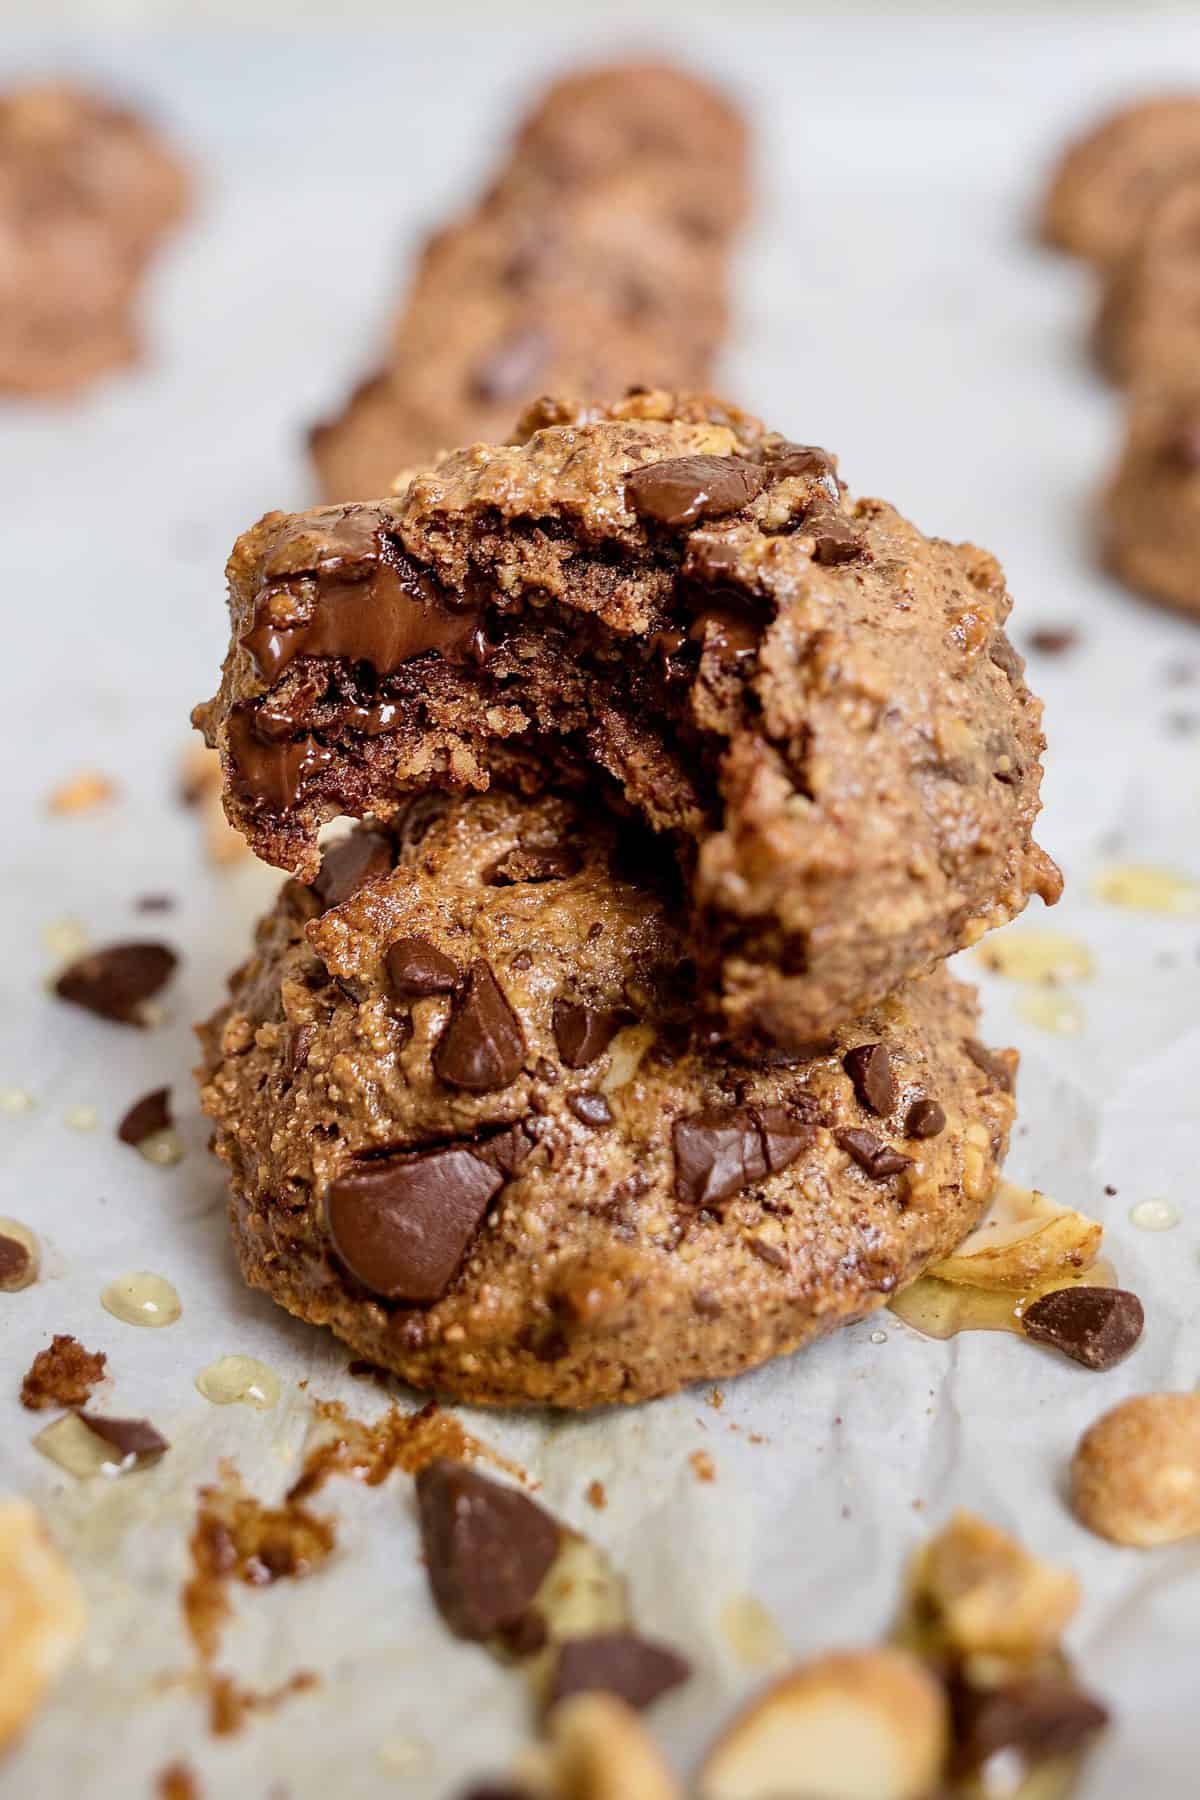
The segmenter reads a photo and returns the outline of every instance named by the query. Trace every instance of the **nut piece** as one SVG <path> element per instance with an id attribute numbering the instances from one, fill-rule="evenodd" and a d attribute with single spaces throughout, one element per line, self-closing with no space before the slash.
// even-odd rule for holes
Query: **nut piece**
<path id="1" fill-rule="evenodd" d="M 979 1517 L 961 1510 L 916 1555 L 909 1569 L 908 1610 L 899 1632 L 903 1640 L 927 1653 L 951 1652 L 958 1656 L 991 1655 L 1029 1661 L 1055 1649 L 1080 1600 L 1080 1588 L 1074 1574 L 1030 1555 L 1018 1542 Z"/>
<path id="2" fill-rule="evenodd" d="M 953 1254 L 932 1265 L 927 1272 L 938 1279 L 953 1283 L 1019 1292 L 1047 1286 L 1064 1277 L 1077 1274 L 1091 1266 L 1099 1252 L 1103 1231 L 1102 1225 L 1082 1214 L 1065 1208 L 1017 1234 L 1006 1228 L 988 1241 L 986 1225 Z"/>
<path id="3" fill-rule="evenodd" d="M 839 1800 L 918 1800 L 933 1790 L 941 1773 L 949 1742 L 948 1706 L 942 1686 L 917 1658 L 899 1649 L 884 1648 L 823 1655 L 780 1679 L 738 1716 L 708 1754 L 698 1778 L 700 1800 L 772 1800 L 794 1791 L 798 1778 L 814 1794 L 836 1794 Z"/>
<path id="4" fill-rule="evenodd" d="M 1070 1475 L 1071 1504 L 1078 1519 L 1092 1531 L 1118 1544 L 1145 1547 L 1167 1543 L 1200 1533 L 1200 1392 L 1147 1394 L 1127 1400 L 1103 1415 L 1082 1437 L 1072 1460 Z"/>
<path id="5" fill-rule="evenodd" d="M 85 1601 L 72 1573 L 51 1541 L 34 1507 L 24 1500 L 4 1500 L 0 1502 L 0 1750 L 7 1746 L 28 1722 L 51 1682 L 62 1672 L 82 1636 L 85 1622 Z"/>
<path id="6" fill-rule="evenodd" d="M 634 1712 L 622 1702 L 607 1694 L 586 1693 L 561 1703 L 549 1718 L 547 1743 L 520 1759 L 516 1773 L 517 1786 L 536 1800 L 682 1800 L 681 1791 Z"/>

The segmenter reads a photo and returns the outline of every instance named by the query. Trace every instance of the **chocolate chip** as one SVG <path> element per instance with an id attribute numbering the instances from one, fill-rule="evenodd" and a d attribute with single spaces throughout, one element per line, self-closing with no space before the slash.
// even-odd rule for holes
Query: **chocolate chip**
<path id="1" fill-rule="evenodd" d="M 142 1419 L 117 1419 L 81 1411 L 76 1416 L 91 1432 L 114 1450 L 121 1461 L 131 1458 L 138 1466 L 154 1461 L 168 1449 L 168 1442 L 149 1421 Z"/>
<path id="2" fill-rule="evenodd" d="M 28 1284 L 29 1269 L 32 1259 L 28 1248 L 18 1240 L 0 1234 L 0 1291 L 14 1291 Z"/>
<path id="3" fill-rule="evenodd" d="M 834 502 L 840 497 L 834 458 L 821 447 L 796 444 L 785 441 L 773 448 L 764 466 L 766 474 L 772 482 L 803 476 L 815 476 Z"/>
<path id="4" fill-rule="evenodd" d="M 829 510 L 810 514 L 804 521 L 804 532 L 813 539 L 812 559 L 816 564 L 827 566 L 838 565 L 865 555 L 866 547 L 860 534 L 843 515 Z"/>
<path id="5" fill-rule="evenodd" d="M 884 1044 L 876 1042 L 862 1045 L 852 1049 L 843 1056 L 843 1065 L 853 1085 L 860 1105 L 884 1118 L 891 1113 L 896 1103 L 897 1089 L 888 1051 Z"/>
<path id="6" fill-rule="evenodd" d="M 311 887 L 324 912 L 340 906 L 364 885 L 389 873 L 393 865 L 393 847 L 390 839 L 382 833 L 360 828 L 330 847 L 324 854 L 320 870 Z"/>
<path id="7" fill-rule="evenodd" d="M 970 1776 L 1004 1751 L 1015 1752 L 1025 1764 L 1066 1757 L 1080 1749 L 1109 1722 L 1106 1708 L 1062 1676 L 1029 1676 L 997 1688 L 961 1691 L 954 1696 L 955 1749 L 951 1773 L 956 1777 Z"/>
<path id="8" fill-rule="evenodd" d="M 914 1100 L 908 1110 L 905 1120 L 905 1135 L 910 1138 L 927 1139 L 939 1136 L 946 1126 L 946 1114 L 941 1105 L 934 1099 L 922 1096 Z"/>
<path id="9" fill-rule="evenodd" d="M 1012 1092 L 1015 1081 L 1016 1058 L 1013 1052 L 995 1052 L 975 1038 L 963 1039 L 963 1048 L 969 1059 L 1005 1092 Z"/>
<path id="10" fill-rule="evenodd" d="M 590 1127 L 600 1128 L 612 1125 L 613 1115 L 608 1101 L 602 1093 L 591 1091 L 583 1091 L 567 1095 L 566 1103 L 569 1109 L 581 1122 Z"/>
<path id="11" fill-rule="evenodd" d="M 477 401 L 487 404 L 521 400 L 527 397 L 551 353 L 552 341 L 546 328 L 532 324 L 519 328 L 497 344 L 477 363 L 468 380 L 469 392 Z"/>
<path id="12" fill-rule="evenodd" d="M 1047 1293 L 1027 1308 L 1021 1320 L 1024 1333 L 1035 1341 L 1052 1346 L 1089 1369 L 1104 1371 L 1114 1366 L 1126 1356 L 1140 1339 L 1144 1324 L 1144 1308 L 1136 1295 L 1126 1290 L 1073 1285 Z"/>
<path id="13" fill-rule="evenodd" d="M 167 1129 L 172 1123 L 169 1102 L 170 1088 L 163 1087 L 147 1094 L 131 1106 L 119 1123 L 116 1134 L 119 1140 L 127 1144 L 136 1146 L 155 1133 Z"/>
<path id="14" fill-rule="evenodd" d="M 494 1092 L 511 1084 L 520 1072 L 526 1049 L 522 1028 L 487 962 L 478 959 L 471 966 L 463 987 L 433 1053 L 432 1064 L 437 1077 L 447 1085 L 475 1093 Z"/>
<path id="15" fill-rule="evenodd" d="M 452 959 L 423 937 L 406 937 L 394 941 L 387 950 L 384 961 L 389 982 L 394 993 L 403 998 L 417 998 L 454 991 L 460 982 L 460 971 Z"/>
<path id="16" fill-rule="evenodd" d="M 1051 655 L 1062 654 L 1074 648 L 1079 643 L 1079 631 L 1072 626 L 1038 628 L 1030 632 L 1028 640 L 1031 648 L 1042 654 Z"/>
<path id="17" fill-rule="evenodd" d="M 548 1704 L 553 1705 L 579 1692 L 600 1691 L 615 1695 L 636 1709 L 645 1708 L 663 1694 L 690 1679 L 691 1664 L 671 1648 L 645 1639 L 630 1631 L 615 1630 L 567 1639 L 561 1646 L 549 1689 Z"/>
<path id="18" fill-rule="evenodd" d="M 625 481 L 626 504 L 641 518 L 674 529 L 705 518 L 726 516 L 746 506 L 763 487 L 764 471 L 735 456 L 694 455 L 644 465 L 630 472 Z"/>
<path id="19" fill-rule="evenodd" d="M 529 1141 L 516 1126 L 485 1143 L 458 1145 L 364 1163 L 337 1178 L 329 1187 L 326 1210 L 329 1233 L 340 1261 L 365 1288 L 386 1298 L 423 1302 L 439 1299 L 453 1279 L 491 1200 L 528 1151 Z"/>
<path id="20" fill-rule="evenodd" d="M 530 1606 L 559 1549 L 562 1533 L 556 1521 L 523 1493 L 489 1479 L 459 1463 L 439 1457 L 420 1471 L 416 1478 L 417 1507 L 422 1543 L 435 1602 L 450 1630 L 460 1637 L 479 1642 L 518 1624 Z"/>
<path id="21" fill-rule="evenodd" d="M 286 1039 L 284 1062 L 287 1075 L 293 1080 L 306 1067 L 312 1045 L 316 1036 L 316 1026 L 310 1022 L 289 1029 Z"/>
<path id="22" fill-rule="evenodd" d="M 631 1015 L 614 1010 L 593 1009 L 581 1003 L 559 999 L 554 1002 L 552 1014 L 552 1029 L 560 1056 L 565 1065 L 572 1070 L 581 1068 L 596 1060 L 607 1048 L 613 1037 L 623 1024 L 629 1022 Z"/>
<path id="23" fill-rule="evenodd" d="M 489 885 L 501 886 L 568 879 L 581 870 L 583 859 L 579 852 L 569 845 L 526 845 L 518 844 L 506 853 L 484 876 Z"/>
<path id="24" fill-rule="evenodd" d="M 772 1267 L 779 1269 L 786 1269 L 790 1267 L 790 1259 L 783 1249 L 758 1237 L 749 1237 L 746 1241 L 746 1248 L 760 1260 Z"/>
<path id="25" fill-rule="evenodd" d="M 172 974 L 179 960 L 174 952 L 160 943 L 138 942 L 115 945 L 83 956 L 60 974 L 54 985 L 57 996 L 110 1021 L 137 1026 L 145 1025 L 144 1004 L 160 991 Z"/>
<path id="26" fill-rule="evenodd" d="M 868 1132 L 860 1129 L 848 1128 L 834 1131 L 833 1135 L 836 1143 L 851 1156 L 855 1163 L 872 1179 L 882 1180 L 897 1174 L 912 1164 L 912 1159 Z"/>
<path id="27" fill-rule="evenodd" d="M 676 1120 L 672 1134 L 675 1163 L 675 1193 L 681 1203 L 691 1208 L 716 1205 L 751 1183 L 787 1167 L 815 1140 L 815 1127 L 809 1118 L 794 1119 L 782 1108 L 733 1107 Z"/>

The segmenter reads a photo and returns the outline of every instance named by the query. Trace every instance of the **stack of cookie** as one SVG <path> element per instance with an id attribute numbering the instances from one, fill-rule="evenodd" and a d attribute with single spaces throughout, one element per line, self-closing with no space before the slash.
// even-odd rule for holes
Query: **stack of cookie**
<path id="1" fill-rule="evenodd" d="M 641 392 L 603 411 L 545 401 L 525 416 L 510 443 L 452 453 L 387 500 L 268 516 L 238 542 L 229 564 L 232 641 L 219 692 L 195 716 L 222 759 L 228 816 L 261 857 L 293 872 L 222 1009 L 204 1029 L 203 1103 L 229 1171 L 235 1245 L 246 1279 L 416 1385 L 484 1402 L 585 1406 L 646 1398 L 692 1380 L 728 1376 L 870 1312 L 973 1228 L 987 1202 L 1012 1124 L 1015 1056 L 976 1041 L 974 995 L 941 966 L 949 954 L 1059 888 L 1058 873 L 1030 836 L 1039 801 L 1040 711 L 1003 629 L 1011 605 L 999 566 L 985 551 L 928 538 L 881 500 L 851 500 L 831 459 L 710 398 Z M 344 813 L 365 821 L 322 857 L 317 832 Z"/>
<path id="2" fill-rule="evenodd" d="M 1182 94 L 1152 99 L 1123 108 L 1070 148 L 1056 172 L 1043 209 L 1043 236 L 1093 263 L 1102 275 L 1103 293 L 1093 338 L 1101 367 L 1128 388 L 1126 445 L 1106 498 L 1103 525 L 1105 551 L 1114 569 L 1134 587 L 1192 614 L 1200 614 L 1200 95 Z"/>
<path id="3" fill-rule="evenodd" d="M 386 493 L 398 470 L 423 466 L 442 450 L 475 441 L 498 442 L 523 404 L 548 391 L 602 402 L 636 381 L 673 387 L 703 386 L 726 327 L 728 271 L 733 237 L 747 209 L 746 136 L 741 121 L 722 96 L 676 67 L 637 63 L 584 71 L 554 86 L 518 131 L 509 160 L 473 210 L 429 240 L 394 328 L 384 368 L 358 389 L 339 418 L 313 431 L 310 445 L 323 491 L 330 500 Z"/>
<path id="4" fill-rule="evenodd" d="M 0 391 L 23 394 L 73 390 L 136 357 L 138 345 L 133 304 L 146 263 L 163 234 L 180 218 L 186 203 L 187 181 L 179 164 L 151 130 L 133 114 L 91 94 L 64 85 L 17 89 L 0 98 Z"/>

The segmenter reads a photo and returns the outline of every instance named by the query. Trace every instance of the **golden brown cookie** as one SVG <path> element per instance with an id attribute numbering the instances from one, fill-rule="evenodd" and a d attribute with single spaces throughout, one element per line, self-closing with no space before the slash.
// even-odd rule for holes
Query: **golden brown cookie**
<path id="1" fill-rule="evenodd" d="M 864 1315 L 954 1246 L 980 1217 L 1012 1124 L 1014 1052 L 990 1053 L 976 1042 L 973 994 L 943 971 L 901 988 L 877 1008 L 803 1051 L 744 1062 L 696 1034 L 696 975 L 681 937 L 674 868 L 655 859 L 653 842 L 558 797 L 529 801 L 498 790 L 470 798 L 419 797 L 384 830 L 362 825 L 326 861 L 313 889 L 291 882 L 259 928 L 254 956 L 233 978 L 231 1002 L 203 1029 L 202 1101 L 228 1172 L 234 1241 L 245 1278 L 301 1317 L 330 1326 L 359 1354 L 424 1387 L 478 1402 L 582 1407 L 648 1398 L 692 1381 L 730 1376 Z"/>
<path id="2" fill-rule="evenodd" d="M 1200 616 L 1200 380 L 1164 387 L 1154 384 L 1133 391 L 1129 401 L 1125 442 L 1116 472 L 1103 499 L 1100 524 L 1104 554 L 1112 569 L 1132 587 L 1186 613 Z"/>
<path id="3" fill-rule="evenodd" d="M 1170 186 L 1153 206 L 1133 249 L 1112 266 L 1095 326 L 1094 341 L 1099 363 L 1115 380 L 1180 384 L 1200 375 L 1200 167 Z"/>
<path id="4" fill-rule="evenodd" d="M 1183 93 L 1153 97 L 1129 105 L 1109 116 L 1069 147 L 1058 165 L 1043 203 L 1040 230 L 1045 241 L 1103 266 L 1110 265 L 1132 250 L 1153 206 L 1163 192 L 1181 175 L 1200 172 L 1200 94 Z"/>

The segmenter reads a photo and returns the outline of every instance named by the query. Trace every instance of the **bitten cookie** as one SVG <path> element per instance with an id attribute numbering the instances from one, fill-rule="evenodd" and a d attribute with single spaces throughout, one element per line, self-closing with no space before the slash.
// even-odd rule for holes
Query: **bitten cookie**
<path id="1" fill-rule="evenodd" d="M 727 271 L 732 237 L 747 208 L 744 126 L 722 96 L 677 68 L 637 63 L 586 72 L 555 85 L 521 127 L 506 165 L 472 212 L 434 235 L 423 252 L 381 370 L 356 391 L 340 418 L 313 431 L 310 443 L 323 490 L 331 498 L 359 499 L 387 493 L 400 470 L 426 463 L 445 448 L 504 437 L 518 408 L 545 391 L 608 399 L 632 384 L 699 385 L 706 381 L 727 322 Z"/>
<path id="2" fill-rule="evenodd" d="M 517 444 L 459 451 L 387 502 L 268 517 L 237 543 L 228 568 L 233 637 L 219 694 L 194 716 L 223 758 L 228 816 L 264 859 L 312 878 L 320 824 L 338 814 L 387 816 L 412 792 L 431 786 L 484 788 L 494 776 L 530 789 L 601 784 L 611 806 L 640 816 L 675 846 L 690 894 L 692 941 L 723 1030 L 796 1045 L 864 1012 L 897 984 L 1020 912 L 1032 892 L 1054 901 L 1061 878 L 1030 836 L 1039 806 L 1041 711 L 1003 629 L 1011 604 L 999 565 L 982 550 L 928 538 L 883 501 L 847 499 L 826 452 L 789 442 L 713 399 L 638 394 L 606 413 L 573 415 L 547 403 L 527 420 Z"/>
<path id="3" fill-rule="evenodd" d="M 527 801 L 499 790 L 474 797 L 420 796 L 384 830 L 362 825 L 327 857 L 313 889 L 291 882 L 259 928 L 254 956 L 233 978 L 231 1001 L 204 1029 L 203 1103 L 229 1174 L 233 1236 L 245 1278 L 301 1317 L 330 1326 L 357 1352 L 419 1386 L 483 1403 L 547 1402 L 571 1408 L 645 1399 L 692 1381 L 729 1376 L 866 1314 L 960 1240 L 981 1215 L 1007 1143 L 1016 1057 L 977 1044 L 973 994 L 939 969 L 802 1054 L 745 1062 L 695 1041 L 695 975 L 679 931 L 675 871 L 623 827 L 556 797 Z"/>
<path id="4" fill-rule="evenodd" d="M 1179 176 L 1200 173 L 1200 94 L 1179 94 L 1150 98 L 1122 108 L 1070 146 L 1057 167 L 1042 207 L 1040 233 L 1047 242 L 1101 265 L 1110 265 L 1133 250 L 1146 218 L 1161 195 Z"/>
<path id="5" fill-rule="evenodd" d="M 1109 276 L 1095 328 L 1094 340 L 1098 361 L 1116 380 L 1183 384 L 1200 374 L 1200 165 L 1194 175 L 1175 182 L 1153 206 L 1133 250 L 1115 264 Z"/>
<path id="6" fill-rule="evenodd" d="M 156 242 L 184 211 L 187 183 L 178 163 L 150 129 L 131 113 L 89 94 L 64 86 L 21 89 L 0 98 L 0 390 L 27 394 L 74 389 L 137 355 L 132 308 L 141 271 Z"/>
<path id="7" fill-rule="evenodd" d="M 1164 389 L 1156 385 L 1134 391 L 1130 398 L 1124 449 L 1102 506 L 1101 531 L 1104 553 L 1112 569 L 1133 588 L 1185 612 L 1200 616 L 1200 380 Z"/>

